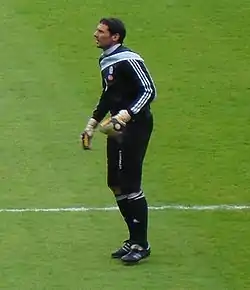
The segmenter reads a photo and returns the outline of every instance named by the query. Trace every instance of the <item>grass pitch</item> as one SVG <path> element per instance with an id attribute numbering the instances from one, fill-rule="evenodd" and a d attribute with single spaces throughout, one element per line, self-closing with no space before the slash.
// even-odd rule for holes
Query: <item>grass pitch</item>
<path id="1" fill-rule="evenodd" d="M 0 208 L 44 208 L 82 206 L 101 207 L 114 205 L 114 200 L 106 187 L 105 150 L 105 137 L 97 133 L 93 141 L 94 151 L 82 152 L 78 138 L 99 97 L 101 88 L 97 61 L 100 51 L 96 50 L 92 35 L 100 17 L 112 15 L 122 18 L 127 25 L 128 33 L 126 44 L 144 57 L 154 78 L 158 91 L 158 97 L 152 107 L 155 117 L 155 128 L 145 163 L 144 176 L 144 189 L 151 205 L 173 204 L 248 204 L 250 189 L 250 84 L 250 3 L 246 0 L 199 1 L 169 0 L 156 2 L 151 0 L 119 2 L 112 0 L 107 3 L 99 0 L 85 1 L 52 1 L 10 0 L 0 4 L 1 39 L 0 44 L 0 126 L 1 130 L 0 147 Z M 0 213 L 0 289 L 70 289 L 74 290 L 117 289 L 171 289 L 175 290 L 192 289 L 250 289 L 250 250 L 249 241 L 250 215 L 249 211 L 191 212 L 168 210 L 160 212 L 150 211 L 150 240 L 152 247 L 152 256 L 147 262 L 135 267 L 126 267 L 109 258 L 109 254 L 126 236 L 126 230 L 118 212 L 51 213 Z"/>

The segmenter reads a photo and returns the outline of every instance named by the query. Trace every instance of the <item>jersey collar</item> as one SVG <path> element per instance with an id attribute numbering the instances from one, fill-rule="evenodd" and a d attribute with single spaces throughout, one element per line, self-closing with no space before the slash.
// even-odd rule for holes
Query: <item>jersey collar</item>
<path id="1" fill-rule="evenodd" d="M 110 54 L 116 50 L 117 48 L 121 46 L 121 44 L 119 43 L 117 44 L 116 44 L 105 50 L 102 55 L 105 56 L 109 55 Z"/>

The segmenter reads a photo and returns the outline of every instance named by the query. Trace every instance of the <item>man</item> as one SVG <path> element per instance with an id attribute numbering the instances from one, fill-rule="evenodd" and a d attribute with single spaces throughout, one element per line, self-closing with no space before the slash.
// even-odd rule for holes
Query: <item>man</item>
<path id="1" fill-rule="evenodd" d="M 129 263 L 136 263 L 150 255 L 150 247 L 147 236 L 148 218 L 148 205 L 141 186 L 143 160 L 146 152 L 153 127 L 153 118 L 150 109 L 150 104 L 156 95 L 156 90 L 152 79 L 140 55 L 122 45 L 126 35 L 125 26 L 121 20 L 114 18 L 103 18 L 100 21 L 94 34 L 96 41 L 97 47 L 102 49 L 103 52 L 99 60 L 102 78 L 103 91 L 98 104 L 94 110 L 92 116 L 88 122 L 84 131 L 81 135 L 84 149 L 90 149 L 91 141 L 95 130 L 99 123 L 101 132 L 107 134 L 107 165 L 108 169 L 107 178 L 108 187 L 112 190 L 121 213 L 127 225 L 129 233 L 129 237 L 120 248 L 110 255 L 114 258 L 120 259 L 124 262 Z M 103 121 L 107 113 L 110 113 L 111 117 Z"/>

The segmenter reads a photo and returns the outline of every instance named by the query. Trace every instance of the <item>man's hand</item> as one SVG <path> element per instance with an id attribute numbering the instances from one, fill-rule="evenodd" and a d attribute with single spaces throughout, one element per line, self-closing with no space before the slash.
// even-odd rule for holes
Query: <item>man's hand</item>
<path id="1" fill-rule="evenodd" d="M 93 137 L 94 131 L 98 124 L 98 123 L 94 118 L 90 118 L 87 124 L 85 129 L 81 135 L 82 146 L 84 150 L 90 150 L 91 148 L 91 142 Z"/>
<path id="2" fill-rule="evenodd" d="M 126 124 L 131 118 L 127 110 L 120 110 L 118 114 L 112 117 L 110 117 L 100 123 L 100 130 L 101 132 L 110 136 L 117 136 L 121 134 L 126 125 Z"/>

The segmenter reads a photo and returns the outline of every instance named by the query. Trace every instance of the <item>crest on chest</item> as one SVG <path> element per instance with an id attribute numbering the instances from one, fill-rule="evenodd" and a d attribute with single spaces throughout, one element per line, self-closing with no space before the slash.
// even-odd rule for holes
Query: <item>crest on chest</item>
<path id="1" fill-rule="evenodd" d="M 114 69 L 112 65 L 108 67 L 107 77 L 108 81 L 113 81 L 114 77 L 113 75 Z"/>
<path id="2" fill-rule="evenodd" d="M 107 69 L 105 69 L 104 74 L 104 78 L 109 82 L 113 81 L 114 79 L 114 68 L 111 64 L 111 66 L 107 67 Z"/>

